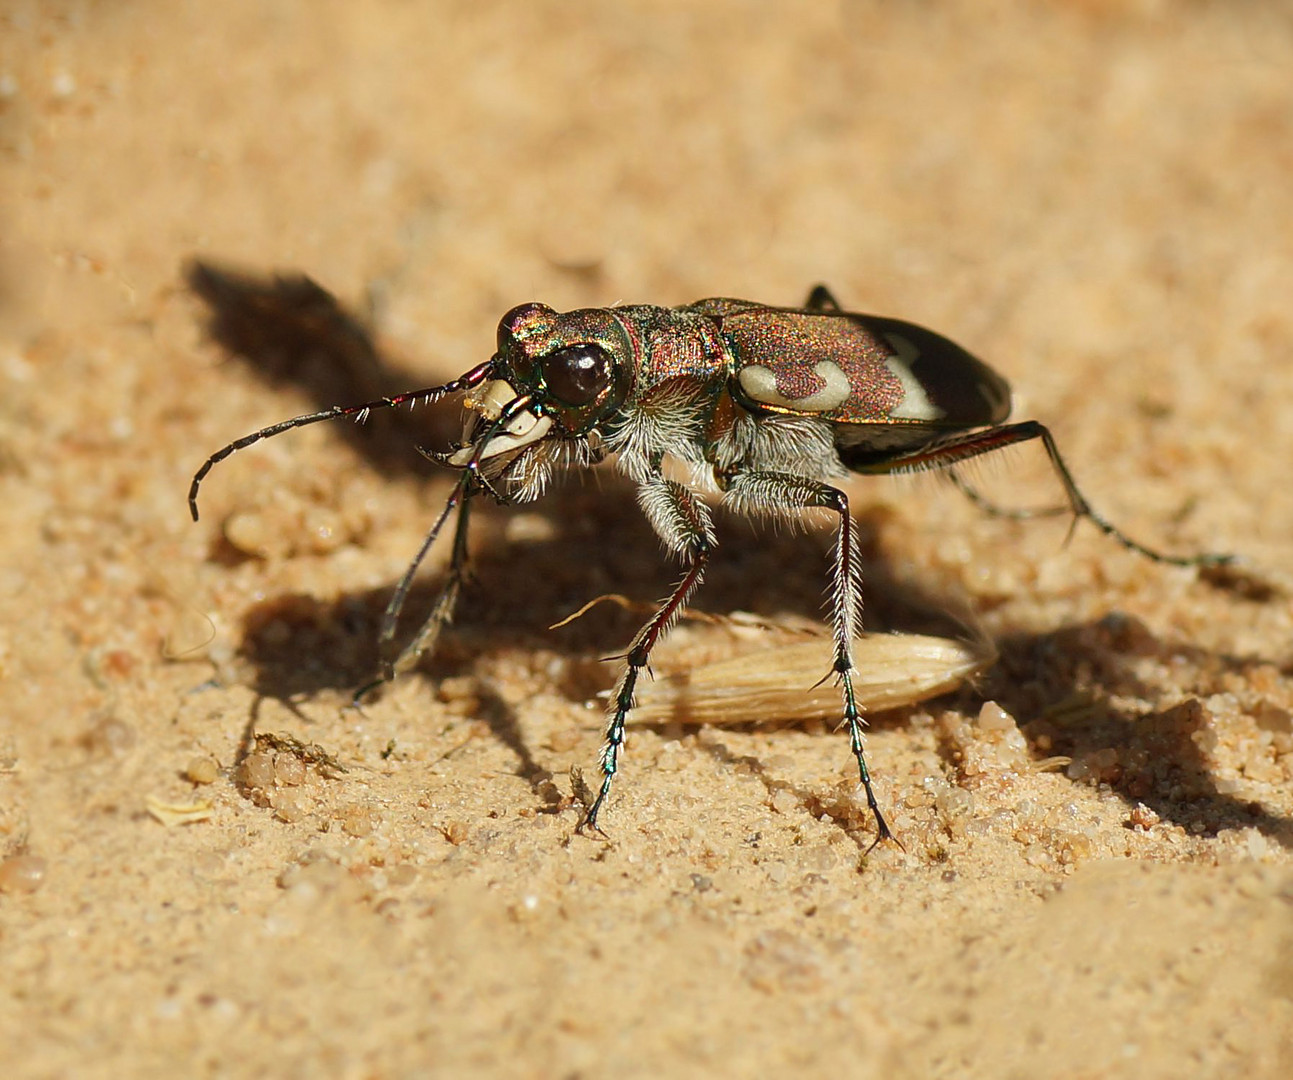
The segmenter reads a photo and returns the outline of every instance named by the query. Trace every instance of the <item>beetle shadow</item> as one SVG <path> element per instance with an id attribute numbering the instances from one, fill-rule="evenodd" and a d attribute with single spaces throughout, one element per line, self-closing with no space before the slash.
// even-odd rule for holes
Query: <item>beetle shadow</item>
<path id="1" fill-rule="evenodd" d="M 1227 677 L 1249 682 L 1254 668 L 1270 666 L 1268 661 L 1222 654 L 1156 636 L 1136 618 L 1117 612 L 1090 623 L 1065 626 L 1051 632 L 1008 634 L 996 640 L 1000 661 L 981 679 L 980 692 L 1017 718 L 1035 759 L 1072 758 L 1087 776 L 1074 782 L 1105 785 L 1131 807 L 1143 803 L 1162 819 L 1208 837 L 1226 829 L 1253 827 L 1285 848 L 1293 848 L 1293 820 L 1269 812 L 1260 804 L 1219 790 L 1206 747 L 1211 740 L 1211 715 L 1203 702 Z M 1135 671 L 1141 660 L 1151 660 L 1168 670 L 1197 669 L 1194 683 L 1168 689 L 1146 683 Z M 1146 714 L 1117 704 L 1127 698 L 1165 704 Z M 1284 676 L 1293 675 L 1293 666 L 1284 664 Z M 1289 726 L 1286 715 L 1274 721 Z"/>
<path id="2" fill-rule="evenodd" d="M 486 721 L 499 738 L 517 753 L 527 780 L 544 772 L 522 740 L 516 715 L 490 684 L 491 661 L 510 652 L 557 652 L 562 658 L 554 690 L 572 701 L 587 702 L 608 689 L 619 673 L 619 658 L 647 616 L 640 611 L 670 592 L 679 575 L 677 562 L 661 553 L 659 543 L 639 509 L 632 486 L 617 475 L 598 475 L 595 483 L 561 485 L 533 508 L 540 529 L 526 529 L 532 539 L 504 541 L 498 519 L 516 510 L 486 505 L 473 512 L 470 572 L 453 624 L 442 631 L 436 648 L 403 677 L 423 677 L 435 682 L 450 676 L 474 677 L 476 697 L 491 701 Z M 370 681 L 379 667 L 377 640 L 393 586 L 348 592 L 329 600 L 288 592 L 257 604 L 244 615 L 239 653 L 251 668 L 251 687 L 259 698 L 276 699 L 308 723 L 306 703 L 323 692 L 350 692 Z M 790 615 L 820 620 L 830 564 L 830 532 L 779 531 L 752 537 L 742 521 L 720 520 L 720 543 L 694 608 L 719 613 L 741 610 L 772 621 Z M 863 519 L 860 527 L 870 583 L 876 587 L 868 618 L 906 609 L 910 631 L 957 633 L 952 619 L 934 626 L 928 614 L 951 606 L 939 598 L 924 597 L 915 605 L 912 590 L 900 591 L 866 539 L 871 535 Z M 430 573 L 416 582 L 406 598 L 397 641 L 408 641 L 435 606 L 442 576 Z M 591 598 L 610 593 L 629 594 L 635 610 L 602 603 L 556 629 L 551 625 L 585 606 Z M 919 610 L 922 626 L 909 625 Z M 872 626 L 892 630 L 895 622 Z"/>
<path id="3" fill-rule="evenodd" d="M 208 306 L 207 336 L 271 387 L 293 387 L 306 393 L 319 410 L 381 399 L 426 385 L 425 378 L 383 357 L 365 320 L 347 309 L 323 287 L 304 274 L 288 272 L 263 276 L 222 266 L 208 260 L 193 259 L 184 269 L 187 287 Z M 375 409 L 363 424 L 335 424 L 342 437 L 377 470 L 387 475 L 430 475 L 435 467 L 414 449 L 418 444 L 446 445 L 459 433 L 460 419 L 456 409 Z"/>
<path id="4" fill-rule="evenodd" d="M 1182 699 L 1182 690 L 1149 686 L 1133 671 L 1137 659 L 1152 658 L 1165 664 L 1185 662 L 1206 671 L 1205 683 L 1220 672 L 1244 678 L 1264 660 L 1233 657 L 1154 637 L 1141 625 L 1119 613 L 1087 624 L 1066 626 L 1045 634 L 1018 633 L 995 639 L 999 662 L 970 684 L 943 696 L 867 717 L 868 727 L 901 727 L 916 708 L 939 713 L 939 702 L 971 715 L 978 702 L 993 700 L 1018 720 L 1034 762 L 1055 758 L 1094 763 L 1073 784 L 1106 786 L 1130 808 L 1142 803 L 1162 820 L 1204 837 L 1250 826 L 1285 849 L 1293 849 L 1293 819 L 1273 813 L 1259 803 L 1220 791 L 1215 778 L 1215 764 L 1204 749 L 1210 740 L 1211 715 L 1202 700 L 1210 690 Z M 874 839 L 868 816 L 861 831 L 851 808 L 842 818 L 815 787 L 794 784 L 772 774 L 757 756 L 732 751 L 722 739 L 702 739 L 697 745 L 727 766 L 739 765 L 763 784 L 769 795 L 789 790 L 811 814 L 831 816 L 867 852 Z M 960 765 L 962 746 L 944 729 L 937 750 L 951 775 Z M 1146 714 L 1113 704 L 1123 696 L 1151 701 L 1167 698 L 1175 703 Z M 1293 732 L 1288 715 L 1277 708 L 1270 721 L 1274 731 Z M 724 725 L 722 730 L 752 730 L 760 725 Z M 1283 664 L 1282 677 L 1293 678 L 1293 663 Z M 1128 640 L 1127 622 L 1136 627 Z"/>
<path id="5" fill-rule="evenodd" d="M 561 487 L 536 506 L 549 532 L 527 541 L 504 542 L 499 528 L 486 529 L 472 547 L 473 579 L 464 590 L 456 622 L 442 633 L 436 652 L 421 659 L 411 674 L 437 681 L 449 676 L 474 676 L 483 718 L 495 735 L 518 756 L 518 773 L 550 804 L 555 796 L 551 775 L 525 742 L 516 712 L 490 683 L 490 660 L 510 651 L 559 653 L 563 660 L 554 691 L 582 703 L 611 686 L 619 666 L 604 659 L 623 650 L 646 616 L 606 603 L 555 630 L 549 626 L 603 592 L 627 592 L 636 601 L 666 595 L 677 576 L 677 564 L 663 555 L 627 484 L 609 476 L 604 484 Z M 1154 701 L 1169 695 L 1136 676 L 1137 661 L 1192 665 L 1205 672 L 1244 676 L 1259 662 L 1160 639 L 1130 616 L 1116 615 L 1046 633 L 1007 633 L 994 641 L 1001 660 L 971 685 L 941 699 L 972 713 L 978 701 L 994 700 L 1019 721 L 1033 758 L 1113 756 L 1091 780 L 1105 783 L 1131 807 L 1142 802 L 1163 820 L 1199 832 L 1252 826 L 1285 847 L 1293 847 L 1293 822 L 1218 789 L 1199 736 L 1209 721 L 1203 706 L 1187 702 L 1144 716 L 1117 706 L 1119 698 Z M 288 594 L 259 604 L 245 618 L 241 650 L 255 671 L 256 692 L 291 703 L 327 690 L 353 691 L 377 670 L 376 640 L 391 588 L 344 594 L 332 602 Z M 754 539 L 721 520 L 720 541 L 695 607 L 712 612 L 748 611 L 771 620 L 789 614 L 818 619 L 829 560 L 830 534 L 773 532 Z M 861 516 L 869 628 L 958 637 L 965 633 L 953 600 L 896 576 L 871 541 L 879 533 Z M 435 604 L 439 578 L 433 574 L 412 588 L 401 623 L 401 641 L 411 636 Z M 909 707 L 868 717 L 872 728 L 903 725 Z M 956 769 L 956 747 L 939 747 L 950 771 Z M 512 508 L 484 508 L 481 515 L 508 514 Z M 1185 690 L 1174 688 L 1169 697 L 1179 703 Z M 764 776 L 771 789 L 786 785 Z"/>

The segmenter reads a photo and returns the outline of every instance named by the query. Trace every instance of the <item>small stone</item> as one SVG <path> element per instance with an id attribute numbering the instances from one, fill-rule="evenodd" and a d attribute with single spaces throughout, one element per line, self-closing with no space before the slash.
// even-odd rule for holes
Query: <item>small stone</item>
<path id="1" fill-rule="evenodd" d="M 185 767 L 184 775 L 190 782 L 199 785 L 205 785 L 213 783 L 219 777 L 219 767 L 215 760 L 208 756 L 203 755 L 192 758 Z"/>
<path id="2" fill-rule="evenodd" d="M 0 863 L 0 891 L 18 894 L 23 893 L 29 894 L 37 891 L 43 885 L 47 871 L 47 861 L 39 856 L 28 854 L 20 854 L 11 856 Z"/>
<path id="3" fill-rule="evenodd" d="M 983 731 L 1009 731 L 1016 727 L 1015 719 L 995 701 L 987 701 L 981 706 L 977 719 L 977 726 Z"/>
<path id="4" fill-rule="evenodd" d="M 299 793 L 295 791 L 278 790 L 271 795 L 269 801 L 271 807 L 279 819 L 287 823 L 293 823 L 298 821 L 304 816 L 304 812 Z"/>
<path id="5" fill-rule="evenodd" d="M 274 763 L 273 758 L 270 754 L 263 752 L 255 752 L 248 755 L 244 760 L 241 767 L 243 783 L 250 788 L 263 790 L 272 787 L 274 782 Z"/>
<path id="6" fill-rule="evenodd" d="M 800 806 L 800 802 L 793 792 L 786 788 L 777 788 L 771 795 L 768 800 L 770 808 L 775 812 L 781 814 L 787 814 L 791 813 Z"/>
<path id="7" fill-rule="evenodd" d="M 341 821 L 342 829 L 346 834 L 356 838 L 360 838 L 368 836 L 373 832 L 374 824 L 372 811 L 368 807 L 360 806 L 351 806 L 344 811 Z"/>
<path id="8" fill-rule="evenodd" d="M 455 846 L 462 844 L 470 836 L 471 827 L 467 822 L 460 820 L 452 820 L 441 827 L 442 834 L 449 843 Z"/>
<path id="9" fill-rule="evenodd" d="M 293 753 L 279 753 L 274 756 L 273 763 L 274 779 L 280 784 L 290 786 L 296 786 L 304 783 L 306 772 L 305 764 L 299 756 Z"/>
<path id="10" fill-rule="evenodd" d="M 1133 809 L 1129 817 L 1130 824 L 1134 827 L 1147 831 L 1160 823 L 1161 819 L 1158 813 L 1142 803 L 1138 803 Z"/>

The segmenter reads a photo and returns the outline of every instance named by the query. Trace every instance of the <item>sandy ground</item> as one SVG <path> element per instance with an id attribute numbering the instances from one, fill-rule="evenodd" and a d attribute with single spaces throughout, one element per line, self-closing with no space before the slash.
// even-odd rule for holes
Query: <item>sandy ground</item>
<path id="1" fill-rule="evenodd" d="M 0 12 L 0 1044 L 6 1076 L 832 1075 L 902 1077 L 1272 1077 L 1293 1075 L 1293 697 L 1287 569 L 1293 556 L 1293 247 L 1293 22 L 1287 5 L 1155 2 L 939 3 L 67 3 L 9 1 Z M 674 574 L 616 475 L 603 471 L 526 508 L 482 512 L 462 617 L 436 654 L 358 713 L 342 709 L 373 668 L 379 612 L 448 490 L 415 447 L 446 445 L 455 409 L 299 431 L 236 456 L 206 481 L 201 524 L 189 521 L 184 494 L 204 456 L 244 432 L 323 405 L 445 379 L 488 356 L 501 312 L 531 298 L 562 308 L 733 295 L 792 305 L 823 280 L 851 307 L 909 318 L 951 335 L 1009 375 L 1023 415 L 1049 422 L 1090 499 L 1134 536 L 1176 552 L 1238 551 L 1252 572 L 1217 577 L 1148 563 L 1084 526 L 988 519 L 935 480 L 855 483 L 875 628 L 938 629 L 937 610 L 973 612 L 1002 655 L 974 687 L 874 719 L 868 748 L 880 795 L 905 846 L 875 849 L 843 736 L 828 727 L 638 729 L 599 841 L 577 835 L 570 766 L 594 773 L 603 691 L 638 616 L 604 605 L 561 630 L 547 626 L 603 592 L 651 601 Z M 722 521 L 723 546 L 698 607 L 774 619 L 817 615 L 828 541 Z M 1053 501 L 1039 453 L 1023 448 L 975 475 L 997 500 Z M 658 658 L 661 675 L 751 646 L 725 627 L 689 621 Z M 429 606 L 445 557 L 437 550 L 411 604 Z"/>

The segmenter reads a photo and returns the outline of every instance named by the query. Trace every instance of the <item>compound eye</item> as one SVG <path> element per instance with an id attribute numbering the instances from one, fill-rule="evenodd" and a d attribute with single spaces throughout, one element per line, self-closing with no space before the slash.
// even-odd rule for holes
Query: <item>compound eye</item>
<path id="1" fill-rule="evenodd" d="M 587 343 L 560 348 L 542 359 L 544 379 L 548 391 L 561 402 L 575 407 L 592 403 L 609 385 L 612 379 L 612 362 L 606 351 L 598 345 Z"/>

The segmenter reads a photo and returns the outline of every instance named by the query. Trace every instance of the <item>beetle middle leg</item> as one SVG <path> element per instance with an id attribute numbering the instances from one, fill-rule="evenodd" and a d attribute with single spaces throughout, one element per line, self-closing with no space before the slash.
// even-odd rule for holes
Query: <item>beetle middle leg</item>
<path id="1" fill-rule="evenodd" d="M 602 782 L 597 796 L 580 825 L 580 829 L 601 833 L 597 820 L 618 770 L 620 754 L 624 744 L 626 719 L 634 704 L 634 693 L 639 674 L 648 666 L 651 649 L 682 613 L 701 582 L 706 564 L 715 545 L 715 538 L 708 508 L 685 485 L 656 475 L 641 484 L 638 491 L 639 503 L 652 526 L 667 548 L 684 558 L 684 573 L 673 592 L 656 613 L 635 636 L 625 657 L 625 669 L 612 695 L 611 708 L 601 755 Z"/>
<path id="2" fill-rule="evenodd" d="M 852 643 L 859 634 L 862 601 L 861 562 L 856 532 L 846 493 L 828 484 L 798 476 L 762 471 L 734 471 L 720 477 L 727 501 L 737 512 L 750 516 L 797 512 L 817 508 L 837 513 L 839 521 L 832 569 L 833 624 L 835 655 L 832 670 L 838 679 L 843 697 L 844 719 L 868 805 L 877 825 L 877 835 L 872 847 L 887 839 L 896 841 L 880 809 L 865 758 L 862 715 L 854 693 Z"/>
<path id="3" fill-rule="evenodd" d="M 1070 515 L 1074 512 L 1070 506 L 1057 506 L 1030 508 L 1004 507 L 986 498 L 953 467 L 949 466 L 943 470 L 951 483 L 978 509 L 990 516 L 1010 520 L 1029 520 L 1066 515 Z"/>

